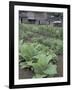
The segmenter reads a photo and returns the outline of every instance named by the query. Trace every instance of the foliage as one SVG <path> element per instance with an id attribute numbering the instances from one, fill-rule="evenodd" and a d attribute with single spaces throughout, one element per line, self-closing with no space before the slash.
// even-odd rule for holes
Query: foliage
<path id="1" fill-rule="evenodd" d="M 54 66 L 53 61 L 57 60 L 56 59 L 56 54 L 54 54 L 52 50 L 49 50 L 49 48 L 43 45 L 36 43 L 24 43 L 20 48 L 20 55 L 23 59 L 24 60 L 20 60 L 20 67 L 23 68 L 28 68 L 32 69 L 33 72 L 34 70 L 34 76 L 32 76 L 37 78 L 38 77 L 44 77 L 49 75 L 53 75 L 57 74 L 56 65 L 56 63 Z M 52 72 L 51 70 L 52 68 Z"/>
<path id="2" fill-rule="evenodd" d="M 57 59 L 58 54 L 62 54 L 63 52 L 63 31 L 62 27 L 54 27 L 46 25 L 42 25 L 28 24 L 20 24 L 19 27 L 19 62 L 20 68 L 25 69 L 23 68 L 28 69 L 29 69 L 33 71 L 33 78 L 40 78 L 53 76 L 57 74 L 57 64 L 56 64 L 58 57 Z"/>
<path id="3" fill-rule="evenodd" d="M 51 48 L 49 49 L 51 49 L 57 54 L 61 54 L 63 49 L 63 44 L 62 40 L 53 38 L 47 38 L 49 39 L 45 39 L 43 42 L 43 44 L 49 47 Z"/>

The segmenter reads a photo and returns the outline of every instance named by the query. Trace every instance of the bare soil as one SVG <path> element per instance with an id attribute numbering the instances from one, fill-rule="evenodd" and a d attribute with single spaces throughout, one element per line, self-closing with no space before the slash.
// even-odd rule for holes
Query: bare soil
<path id="1" fill-rule="evenodd" d="M 57 65 L 58 69 L 57 67 L 58 76 L 61 77 L 63 76 L 63 55 L 59 55 L 58 58 Z"/>

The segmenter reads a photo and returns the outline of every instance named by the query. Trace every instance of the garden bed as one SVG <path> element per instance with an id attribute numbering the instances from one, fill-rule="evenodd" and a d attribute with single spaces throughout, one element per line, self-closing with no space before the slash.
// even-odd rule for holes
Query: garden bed
<path id="1" fill-rule="evenodd" d="M 46 25 L 42 25 L 28 24 L 30 25 L 24 24 L 20 24 L 19 27 L 19 54 L 20 52 L 19 59 L 19 79 L 35 78 L 54 77 L 62 77 L 63 75 L 63 31 L 62 27 L 53 27 Z M 44 65 L 45 69 L 41 67 L 43 66 L 40 65 Z M 38 70 L 38 67 L 41 68 Z M 36 62 L 34 61 L 35 59 L 36 61 Z M 39 62 L 39 67 L 38 65 Z M 39 72 L 40 69 L 40 71 L 40 74 Z M 45 61 L 46 59 L 47 61 Z M 47 62 L 47 64 L 45 63 Z M 36 69 L 37 67 L 37 71 Z"/>

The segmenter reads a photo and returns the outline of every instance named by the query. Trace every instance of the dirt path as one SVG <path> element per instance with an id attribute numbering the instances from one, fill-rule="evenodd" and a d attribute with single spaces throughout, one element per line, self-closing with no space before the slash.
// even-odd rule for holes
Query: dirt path
<path id="1" fill-rule="evenodd" d="M 22 69 L 19 68 L 19 79 L 25 79 L 32 78 L 32 71 L 31 71 L 27 69 L 28 70 Z"/>
<path id="2" fill-rule="evenodd" d="M 63 55 L 59 55 L 58 58 L 57 66 L 58 68 L 57 69 L 59 78 L 60 77 L 64 76 L 63 75 Z"/>

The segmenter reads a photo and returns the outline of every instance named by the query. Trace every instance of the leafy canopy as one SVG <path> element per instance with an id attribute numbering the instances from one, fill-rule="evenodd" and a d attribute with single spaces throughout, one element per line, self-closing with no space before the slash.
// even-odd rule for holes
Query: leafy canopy
<path id="1" fill-rule="evenodd" d="M 20 49 L 20 57 L 22 57 L 22 59 L 20 61 L 20 67 L 23 68 L 30 68 L 33 72 L 34 73 L 33 78 L 39 78 L 40 77 L 41 78 L 53 75 L 57 74 L 57 68 L 56 64 L 53 64 L 53 61 L 56 61 L 57 56 L 56 55 L 54 52 L 47 47 L 41 44 L 37 43 L 23 43 L 25 44 L 21 44 Z"/>

